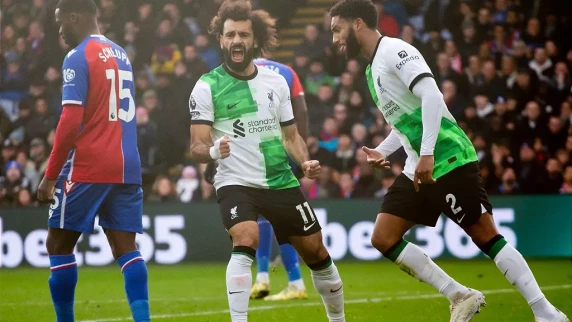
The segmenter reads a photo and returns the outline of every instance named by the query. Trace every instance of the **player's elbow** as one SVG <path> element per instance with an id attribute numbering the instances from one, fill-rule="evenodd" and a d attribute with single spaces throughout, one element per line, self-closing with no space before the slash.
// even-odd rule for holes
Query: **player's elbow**
<path id="1" fill-rule="evenodd" d="M 199 161 L 200 157 L 199 151 L 199 147 L 200 145 L 196 142 L 192 142 L 190 146 L 190 158 L 196 161 Z"/>

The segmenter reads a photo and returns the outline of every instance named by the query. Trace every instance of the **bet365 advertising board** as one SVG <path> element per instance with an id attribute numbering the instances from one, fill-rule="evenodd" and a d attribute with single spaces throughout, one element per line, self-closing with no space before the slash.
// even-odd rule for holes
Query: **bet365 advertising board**
<path id="1" fill-rule="evenodd" d="M 169 203 L 147 203 L 144 207 L 143 227 L 145 233 L 137 235 L 137 242 L 145 261 L 166 265 L 196 261 L 227 261 L 232 247 L 230 240 L 222 225 L 217 203 L 191 204 Z M 492 198 L 495 221 L 501 234 L 527 257 L 572 257 L 572 196 L 520 196 Z M 340 200 L 336 201 L 311 201 L 315 216 L 322 226 L 324 241 L 333 260 L 360 260 L 367 261 L 378 260 L 383 256 L 371 246 L 370 240 L 376 216 L 379 210 L 380 200 Z M 45 247 L 47 232 L 46 224 L 49 213 L 47 208 L 34 208 L 22 209 L 0 208 L 0 267 L 11 268 L 22 266 L 47 267 L 49 262 Z M 434 228 L 418 226 L 411 229 L 404 238 L 417 244 L 432 258 L 449 258 L 470 259 L 484 256 L 463 231 L 452 221 L 442 216 Z M 79 265 L 98 266 L 111 264 L 114 260 L 101 227 L 97 226 L 94 234 L 82 236 L 75 252 Z M 240 208 L 236 213 L 240 217 Z"/>

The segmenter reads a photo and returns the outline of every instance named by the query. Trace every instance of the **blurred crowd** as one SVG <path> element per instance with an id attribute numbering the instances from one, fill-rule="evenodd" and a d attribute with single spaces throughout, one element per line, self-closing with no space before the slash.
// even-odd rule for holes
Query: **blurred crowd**
<path id="1" fill-rule="evenodd" d="M 384 35 L 401 38 L 419 49 L 431 68 L 449 109 L 471 139 L 478 153 L 482 177 L 489 194 L 572 194 L 572 37 L 571 4 L 565 0 L 378 0 L 379 29 Z M 188 97 L 198 78 L 221 63 L 222 56 L 216 39 L 206 34 L 209 19 L 215 15 L 222 0 L 178 0 L 130 1 L 96 0 L 100 9 L 98 15 L 100 32 L 126 49 L 135 72 L 138 142 L 142 163 L 145 196 L 148 200 L 192 202 L 215 199 L 214 188 L 202 178 L 203 165 L 194 164 L 189 157 L 189 132 Z M 61 109 L 61 65 L 68 48 L 59 36 L 53 15 L 56 0 L 1 0 L 0 77 L 0 205 L 35 206 L 35 191 L 46 167 Z M 361 146 L 375 147 L 388 135 L 390 128 L 370 97 L 364 73 L 368 60 L 347 60 L 332 44 L 329 15 L 325 14 L 323 24 L 306 26 L 303 41 L 296 50 L 292 66 L 299 76 L 305 89 L 310 129 L 307 144 L 312 157 L 322 162 L 322 173 L 317 181 L 301 179 L 302 190 L 309 199 L 382 197 L 403 168 L 404 152 L 399 150 L 391 158 L 391 170 L 375 171 L 368 165 Z M 269 1 L 252 1 L 263 8 Z M 280 26 L 287 26 L 287 17 L 281 17 Z"/>

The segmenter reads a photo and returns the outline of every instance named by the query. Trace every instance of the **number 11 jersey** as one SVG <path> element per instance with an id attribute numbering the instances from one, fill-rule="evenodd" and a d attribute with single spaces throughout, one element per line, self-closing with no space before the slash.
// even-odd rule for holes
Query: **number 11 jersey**
<path id="1" fill-rule="evenodd" d="M 60 174 L 60 178 L 75 182 L 141 184 L 141 165 L 137 145 L 137 134 L 135 116 L 134 88 L 132 66 L 123 48 L 101 35 L 92 35 L 83 40 L 81 44 L 69 52 L 65 57 L 62 70 L 63 86 L 62 105 L 75 105 L 84 108 L 83 120 L 74 146 Z"/>

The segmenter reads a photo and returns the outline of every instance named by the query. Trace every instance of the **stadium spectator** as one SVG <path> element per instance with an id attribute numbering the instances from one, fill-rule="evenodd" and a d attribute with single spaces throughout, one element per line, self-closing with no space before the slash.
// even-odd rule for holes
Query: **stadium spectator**
<path id="1" fill-rule="evenodd" d="M 315 60 L 323 57 L 326 45 L 319 37 L 318 28 L 314 25 L 307 25 L 305 28 L 304 38 L 303 41 L 299 46 L 299 50 L 303 55 L 308 57 L 311 60 Z"/>
<path id="2" fill-rule="evenodd" d="M 547 161 L 546 166 L 546 172 L 544 180 L 544 193 L 549 194 L 558 194 L 563 184 L 562 166 L 557 159 L 552 158 Z"/>
<path id="3" fill-rule="evenodd" d="M 498 187 L 498 191 L 497 192 L 504 195 L 511 195 L 520 193 L 520 188 L 517 181 L 515 172 L 512 168 L 509 168 L 505 169 L 502 175 L 502 184 Z"/>
<path id="4" fill-rule="evenodd" d="M 560 192 L 562 194 L 572 194 L 572 164 L 570 164 L 565 167 L 564 174 L 564 182 L 561 187 Z"/>
<path id="5" fill-rule="evenodd" d="M 566 1 L 532 8 L 527 3 L 502 0 L 483 2 L 452 1 L 446 2 L 428 1 L 426 5 L 394 0 L 376 0 L 380 11 L 380 28 L 385 35 L 399 37 L 421 50 L 441 89 L 448 108 L 476 147 L 486 188 L 491 193 L 558 193 L 569 189 L 565 173 L 570 167 L 572 148 L 572 47 L 568 36 L 572 25 L 566 15 Z M 101 0 L 99 23 L 106 36 L 119 42 L 126 50 L 135 72 L 139 146 L 146 185 L 145 194 L 150 195 L 157 176 L 168 175 L 168 180 L 178 180 L 178 173 L 187 166 L 201 169 L 188 159 L 188 99 L 190 90 L 201 75 L 220 64 L 221 56 L 217 40 L 206 35 L 210 19 L 216 12 L 222 0 L 166 2 L 148 1 L 137 3 Z M 319 198 L 340 196 L 380 196 L 385 193 L 383 187 L 391 178 L 386 171 L 369 173 L 358 165 L 360 146 L 380 143 L 390 133 L 386 123 L 371 97 L 365 74 L 367 60 L 347 60 L 332 46 L 329 14 L 320 15 L 320 24 L 305 26 L 302 44 L 294 48 L 292 66 L 305 85 L 311 137 L 306 140 L 312 157 L 321 161 L 327 174 L 313 185 Z M 25 192 L 11 198 L 10 205 L 35 205 L 34 191 L 43 174 L 61 109 L 62 61 L 69 49 L 59 36 L 53 15 L 53 2 L 44 0 L 3 1 L 0 48 L 0 139 L 3 143 L 0 176 L 6 181 L 6 166 L 12 161 L 17 161 L 21 178 L 29 181 L 30 203 Z M 212 188 L 197 171 L 198 184 L 190 202 L 216 198 Z M 403 153 L 397 152 L 391 159 L 393 177 L 402 171 Z M 351 172 L 352 184 L 340 184 L 344 172 Z M 154 195 L 156 200 L 176 200 L 176 193 L 163 196 Z M 273 5 L 274 1 L 259 1 L 260 6 Z M 161 188 L 172 185 L 162 179 Z M 284 18 L 279 25 L 289 26 Z M 331 193 L 335 184 L 337 192 Z M 293 7 L 300 3 L 288 3 Z"/>
<path id="6" fill-rule="evenodd" d="M 390 37 L 398 37 L 400 31 L 400 27 L 398 23 L 394 17 L 383 9 L 385 4 L 380 2 L 376 2 L 375 4 L 377 8 L 379 21 L 378 23 L 378 27 L 381 33 Z"/>
<path id="7" fill-rule="evenodd" d="M 158 176 L 155 181 L 152 188 L 152 193 L 149 197 L 149 200 L 152 201 L 164 202 L 177 200 L 177 193 L 176 188 L 173 182 L 166 176 Z"/>
<path id="8" fill-rule="evenodd" d="M 348 199 L 353 198 L 353 196 L 355 188 L 355 183 L 353 179 L 351 174 L 347 172 L 344 172 L 340 174 L 340 184 L 339 182 L 340 188 L 340 195 L 342 199 Z"/>
<path id="9" fill-rule="evenodd" d="M 181 202 L 186 203 L 194 202 L 201 197 L 199 195 L 200 191 L 199 186 L 200 182 L 198 178 L 196 169 L 191 166 L 186 166 L 182 172 L 182 176 L 177 182 L 176 186 L 177 194 Z"/>
<path id="10" fill-rule="evenodd" d="M 199 34 L 195 39 L 195 44 L 198 55 L 207 65 L 210 70 L 214 69 L 220 64 L 221 60 L 221 56 L 219 52 L 214 48 L 209 45 L 209 40 L 208 36 L 204 34 Z"/>
<path id="11" fill-rule="evenodd" d="M 6 205 L 10 205 L 16 202 L 18 198 L 18 194 L 21 189 L 30 189 L 30 183 L 29 179 L 23 176 L 21 172 L 21 168 L 17 161 L 9 161 L 6 165 L 5 170 L 6 176 L 1 178 L 0 179 L 0 200 Z"/>

